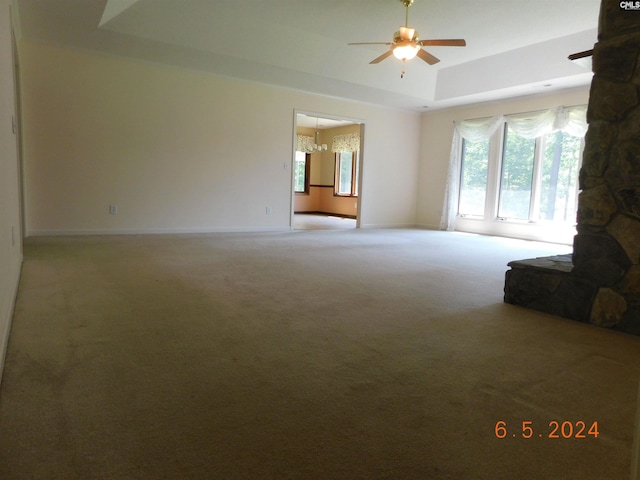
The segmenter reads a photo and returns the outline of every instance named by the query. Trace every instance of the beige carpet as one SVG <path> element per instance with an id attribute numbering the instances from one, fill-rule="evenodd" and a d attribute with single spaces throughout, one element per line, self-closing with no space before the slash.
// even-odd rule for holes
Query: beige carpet
<path id="1" fill-rule="evenodd" d="M 628 479 L 640 364 L 640 339 L 501 303 L 504 274 L 508 260 L 568 251 L 566 247 L 461 234 L 414 230 L 341 230 L 254 234 L 37 238 L 27 240 L 22 277 L 0 395 L 0 479 Z M 599 437 L 547 439 L 550 421 L 599 422 Z M 496 439 L 495 423 L 506 420 L 509 430 L 506 439 Z M 520 438 L 522 421 L 533 421 L 534 438 Z"/>

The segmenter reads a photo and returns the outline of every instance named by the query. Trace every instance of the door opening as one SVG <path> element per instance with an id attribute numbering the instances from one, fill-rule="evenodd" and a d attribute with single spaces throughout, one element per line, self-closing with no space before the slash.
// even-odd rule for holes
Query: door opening
<path id="1" fill-rule="evenodd" d="M 321 229 L 346 229 L 359 227 L 362 197 L 362 187 L 364 123 L 358 120 L 311 112 L 294 111 L 294 145 L 293 150 L 291 228 L 298 230 Z"/>

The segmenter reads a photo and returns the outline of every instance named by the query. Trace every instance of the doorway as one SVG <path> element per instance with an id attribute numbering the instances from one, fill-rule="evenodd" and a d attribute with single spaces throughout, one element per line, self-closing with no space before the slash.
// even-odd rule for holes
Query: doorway
<path id="1" fill-rule="evenodd" d="M 306 112 L 295 110 L 294 115 L 294 138 L 292 175 L 291 228 L 295 230 L 326 230 L 359 228 L 362 196 L 362 182 L 364 123 L 358 120 L 313 112 Z"/>

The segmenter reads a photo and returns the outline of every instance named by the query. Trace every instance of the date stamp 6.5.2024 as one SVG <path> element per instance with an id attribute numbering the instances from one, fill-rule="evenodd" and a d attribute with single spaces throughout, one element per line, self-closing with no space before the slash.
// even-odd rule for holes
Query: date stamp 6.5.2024
<path id="1" fill-rule="evenodd" d="M 514 422 L 509 424 L 505 421 L 496 421 L 494 429 L 496 439 L 516 438 L 529 439 L 536 438 L 559 439 L 597 439 L 600 433 L 597 421 L 586 422 L 581 420 L 577 421 L 561 421 L 553 420 L 546 424 L 535 424 L 531 421 Z"/>

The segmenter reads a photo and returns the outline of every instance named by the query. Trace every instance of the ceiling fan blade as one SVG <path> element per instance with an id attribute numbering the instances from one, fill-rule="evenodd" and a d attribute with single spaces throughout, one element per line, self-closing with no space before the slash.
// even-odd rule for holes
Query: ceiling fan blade
<path id="1" fill-rule="evenodd" d="M 349 43 L 346 45 L 392 45 L 392 42 L 359 42 L 357 43 Z"/>
<path id="2" fill-rule="evenodd" d="M 434 39 L 430 40 L 423 40 L 418 42 L 419 45 L 426 46 L 459 46 L 461 47 L 466 46 L 466 41 L 463 39 Z"/>
<path id="3" fill-rule="evenodd" d="M 421 49 L 417 52 L 417 56 L 430 65 L 432 65 L 439 62 L 440 60 L 426 51 Z"/>
<path id="4" fill-rule="evenodd" d="M 401 26 L 399 28 L 400 39 L 411 41 L 414 37 L 415 33 L 415 29 L 407 27 Z"/>
<path id="5" fill-rule="evenodd" d="M 387 58 L 392 55 L 393 51 L 394 50 L 388 50 L 388 51 L 371 61 L 370 64 L 376 64 Z"/>

